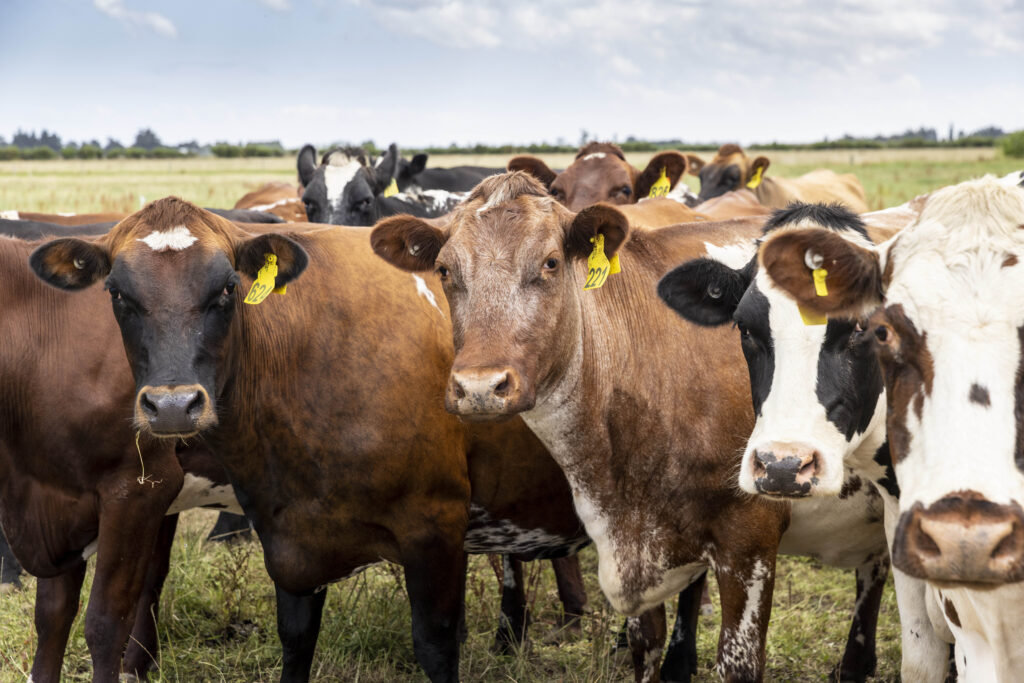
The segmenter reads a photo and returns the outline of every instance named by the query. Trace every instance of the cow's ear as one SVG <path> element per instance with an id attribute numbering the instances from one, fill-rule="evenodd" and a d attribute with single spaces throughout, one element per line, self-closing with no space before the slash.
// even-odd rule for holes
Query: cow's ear
<path id="1" fill-rule="evenodd" d="M 557 176 L 557 174 L 549 168 L 545 162 L 535 156 L 527 155 L 521 155 L 512 158 L 508 163 L 507 168 L 508 171 L 523 171 L 533 176 L 543 184 L 546 188 L 550 189 L 551 185 Z"/>
<path id="2" fill-rule="evenodd" d="M 746 185 L 751 189 L 756 188 L 762 180 L 770 164 L 769 158 L 763 156 L 757 156 L 750 165 L 748 178 L 746 180 Z"/>
<path id="3" fill-rule="evenodd" d="M 760 265 L 774 284 L 785 291 L 803 308 L 818 314 L 857 317 L 866 314 L 881 304 L 884 294 L 879 252 L 885 245 L 872 249 L 851 242 L 832 231 L 818 228 L 807 228 L 781 231 L 766 238 L 759 252 Z"/>
<path id="4" fill-rule="evenodd" d="M 409 175 L 416 175 L 424 171 L 427 165 L 428 155 L 424 153 L 421 153 L 414 155 L 409 163 L 408 170 Z"/>
<path id="5" fill-rule="evenodd" d="M 306 144 L 300 151 L 297 160 L 297 167 L 299 180 L 303 187 L 308 186 L 312 179 L 317 166 L 316 157 L 316 149 L 312 145 Z"/>
<path id="6" fill-rule="evenodd" d="M 111 265 L 108 252 L 98 244 L 76 238 L 62 238 L 45 243 L 33 251 L 29 259 L 30 266 L 37 276 L 45 282 L 57 288 L 68 290 L 78 290 L 89 286 L 110 272 Z"/>
<path id="7" fill-rule="evenodd" d="M 746 270 L 736 270 L 715 259 L 703 257 L 686 262 L 672 270 L 662 278 L 657 287 L 658 296 L 671 308 L 688 321 L 707 326 L 718 326 L 731 321 L 739 302 L 750 283 Z"/>
<path id="8" fill-rule="evenodd" d="M 236 270 L 256 279 L 259 270 L 267 263 L 267 255 L 272 254 L 277 257 L 276 262 L 278 270 L 274 287 L 281 287 L 298 278 L 307 267 L 309 260 L 306 250 L 294 240 L 282 234 L 268 233 L 241 242 L 235 246 L 235 256 Z"/>
<path id="9" fill-rule="evenodd" d="M 567 228 L 565 239 L 565 252 L 567 258 L 585 258 L 593 249 L 592 238 L 599 234 L 604 234 L 604 254 L 610 259 L 620 248 L 627 238 L 629 233 L 628 219 L 622 212 L 608 204 L 600 203 L 583 209 L 575 216 Z"/>
<path id="10" fill-rule="evenodd" d="M 634 185 L 635 198 L 639 199 L 648 197 L 652 186 L 659 180 L 663 169 L 672 189 L 678 183 L 687 170 L 687 157 L 678 151 L 666 151 L 657 154 L 652 158 L 644 170 L 635 178 Z"/>
<path id="11" fill-rule="evenodd" d="M 687 172 L 698 177 L 700 171 L 705 165 L 705 161 L 696 155 L 692 154 L 686 154 L 687 166 Z"/>
<path id="12" fill-rule="evenodd" d="M 408 215 L 402 214 L 387 218 L 377 223 L 371 234 L 371 245 L 375 253 L 386 261 L 401 269 L 409 271 L 418 271 L 431 270 L 434 266 L 438 254 L 447 239 L 446 232 L 418 218 Z"/>
<path id="13" fill-rule="evenodd" d="M 374 193 L 379 194 L 383 192 L 390 186 L 392 181 L 396 178 L 400 156 L 396 143 L 391 143 L 386 151 L 374 166 L 372 170 L 372 174 L 374 179 Z"/>

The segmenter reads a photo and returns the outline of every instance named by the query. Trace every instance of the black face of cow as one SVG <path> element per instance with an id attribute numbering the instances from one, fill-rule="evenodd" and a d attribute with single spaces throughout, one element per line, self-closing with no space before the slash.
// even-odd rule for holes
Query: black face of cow
<path id="1" fill-rule="evenodd" d="M 795 303 L 769 282 L 753 259 L 739 269 L 711 259 L 700 259 L 684 264 L 667 275 L 659 286 L 659 293 L 672 308 L 694 323 L 717 325 L 732 319 L 738 329 L 750 377 L 752 401 L 757 418 L 745 455 L 740 477 L 741 488 L 749 492 L 788 497 L 837 494 L 843 485 L 847 457 L 860 450 L 870 463 L 884 436 L 883 411 L 879 409 L 883 385 L 872 338 L 856 320 L 833 319 L 819 325 L 806 325 Z M 816 221 L 842 231 L 848 215 L 820 215 Z M 808 212 L 795 208 L 780 216 L 806 220 Z M 863 240 L 863 230 L 852 230 L 847 234 Z M 734 293 L 740 281 L 745 288 L 739 297 Z M 849 225 L 862 225 L 854 216 Z"/>
<path id="2" fill-rule="evenodd" d="M 366 153 L 358 149 L 334 150 L 325 155 L 320 166 L 308 173 L 308 181 L 303 196 L 303 202 L 310 222 L 356 226 L 372 226 L 381 216 L 380 203 L 383 194 L 394 178 L 399 162 L 397 148 L 391 149 L 372 167 L 368 165 Z"/>
<path id="3" fill-rule="evenodd" d="M 211 397 L 216 396 L 216 378 L 224 344 L 235 310 L 240 279 L 223 253 L 218 250 L 205 259 L 184 262 L 185 272 L 174 275 L 179 286 L 172 290 L 149 277 L 137 277 L 126 261 L 116 261 L 106 282 L 137 387 L 136 419 L 156 435 L 186 436 L 203 430 L 217 422 Z"/>
<path id="4" fill-rule="evenodd" d="M 712 163 L 704 166 L 698 173 L 701 187 L 698 196 L 699 200 L 703 202 L 741 187 L 741 182 L 743 178 L 743 170 L 736 164 L 716 164 Z"/>

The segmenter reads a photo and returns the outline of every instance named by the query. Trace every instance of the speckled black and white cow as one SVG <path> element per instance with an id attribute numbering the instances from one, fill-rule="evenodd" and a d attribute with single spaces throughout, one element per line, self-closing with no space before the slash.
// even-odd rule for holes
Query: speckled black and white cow
<path id="1" fill-rule="evenodd" d="M 945 188 L 929 196 L 918 220 L 893 238 L 877 246 L 850 241 L 830 231 L 808 226 L 770 236 L 761 248 L 761 263 L 774 283 L 814 313 L 862 320 L 863 334 L 880 363 L 887 404 L 887 426 L 894 468 L 900 485 L 899 516 L 892 543 L 893 566 L 927 582 L 926 605 L 934 627 L 956 641 L 958 672 L 969 681 L 1018 681 L 1024 662 L 1019 630 L 1024 599 L 1024 473 L 1024 360 L 1024 310 L 1018 298 L 1024 289 L 1024 193 L 1017 173 L 1000 180 L 990 177 Z M 811 278 L 807 263 L 827 270 L 827 294 L 820 296 L 803 280 Z"/>
<path id="2" fill-rule="evenodd" d="M 891 465 L 885 427 L 885 393 L 870 339 L 856 320 L 831 319 L 825 324 L 805 324 L 797 305 L 769 280 L 757 261 L 757 243 L 745 241 L 681 265 L 666 276 L 658 289 L 663 299 L 685 318 L 706 326 L 736 325 L 749 372 L 757 421 L 745 449 L 739 477 L 740 487 L 746 492 L 778 498 L 807 498 L 795 505 L 794 511 L 812 501 L 846 496 L 861 487 L 879 492 L 883 499 L 890 536 L 896 522 L 899 491 Z M 930 625 L 925 607 L 923 583 L 896 570 L 894 576 L 902 623 L 904 680 L 943 681 L 948 671 L 948 649 Z M 774 214 L 764 229 L 770 235 L 808 226 L 828 230 L 856 244 L 871 245 L 871 238 L 886 238 L 918 216 L 915 209 L 905 206 L 864 216 L 870 224 L 843 208 L 814 204 L 795 204 Z M 870 584 L 880 593 L 882 584 Z"/>
<path id="3" fill-rule="evenodd" d="M 370 226 L 383 217 L 399 214 L 408 214 L 423 218 L 434 218 L 447 213 L 464 198 L 465 193 L 436 190 L 426 190 L 388 195 L 387 190 L 396 179 L 400 157 L 396 146 L 392 144 L 382 158 L 375 165 L 365 150 L 353 147 L 335 148 L 324 154 L 320 164 L 315 164 L 315 151 L 309 144 L 301 150 L 297 162 L 300 180 L 305 188 L 303 200 L 309 222 L 354 226 Z"/>

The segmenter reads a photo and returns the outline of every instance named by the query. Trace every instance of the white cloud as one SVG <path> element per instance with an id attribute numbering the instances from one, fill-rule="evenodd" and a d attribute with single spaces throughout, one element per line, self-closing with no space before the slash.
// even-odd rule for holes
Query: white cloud
<path id="1" fill-rule="evenodd" d="M 145 12 L 128 9 L 124 4 L 123 0 L 93 0 L 93 4 L 99 11 L 131 28 L 137 27 L 147 29 L 170 38 L 176 38 L 178 34 L 176 26 L 165 16 L 156 12 Z"/>

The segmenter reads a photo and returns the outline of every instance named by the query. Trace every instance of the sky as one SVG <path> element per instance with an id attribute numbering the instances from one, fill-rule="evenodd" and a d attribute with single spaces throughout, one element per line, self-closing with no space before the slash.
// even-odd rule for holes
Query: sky
<path id="1" fill-rule="evenodd" d="M 808 142 L 845 134 L 873 136 L 926 126 L 947 134 L 950 124 L 969 132 L 992 124 L 1010 130 L 1024 129 L 1024 0 L 618 0 L 0 0 L 0 135 L 9 140 L 16 129 L 57 131 L 65 140 L 116 138 L 129 145 L 139 128 L 150 127 L 166 142 L 280 140 L 287 146 L 368 140 L 411 146 L 481 143 L 578 142 L 583 130 L 596 139 L 679 139 L 695 142 Z"/>

